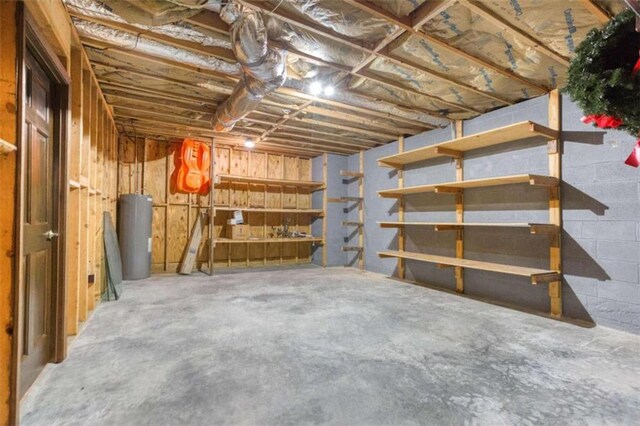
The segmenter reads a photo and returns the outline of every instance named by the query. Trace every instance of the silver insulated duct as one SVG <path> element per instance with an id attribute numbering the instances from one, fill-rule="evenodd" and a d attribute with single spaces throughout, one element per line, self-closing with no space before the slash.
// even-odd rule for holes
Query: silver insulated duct
<path id="1" fill-rule="evenodd" d="M 286 79 L 285 53 L 280 50 L 268 47 L 267 33 L 262 16 L 259 12 L 246 9 L 234 3 L 230 3 L 221 9 L 221 18 L 230 25 L 230 33 L 232 49 L 243 71 L 242 77 L 227 100 L 220 104 L 215 113 L 213 127 L 215 132 L 228 132 L 234 127 L 235 123 L 255 109 L 259 103 L 266 95 L 282 86 Z"/>

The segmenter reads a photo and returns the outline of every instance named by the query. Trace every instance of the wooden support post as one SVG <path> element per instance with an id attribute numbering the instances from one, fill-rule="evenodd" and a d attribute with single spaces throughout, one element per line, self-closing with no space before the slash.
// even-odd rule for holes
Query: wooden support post
<path id="1" fill-rule="evenodd" d="M 217 156 L 215 155 L 216 149 L 215 138 L 212 138 L 211 151 L 211 156 L 214 160 L 212 164 L 210 164 L 209 176 L 210 180 L 209 205 L 207 217 L 208 221 L 208 274 L 213 275 L 215 248 L 215 241 L 214 243 L 215 235 L 214 230 L 216 210 L 215 209 L 215 197 L 216 193 L 214 184 L 215 180 L 215 173 L 217 165 Z M 200 215 L 200 210 L 198 210 L 198 215 Z"/>
<path id="2" fill-rule="evenodd" d="M 559 131 L 559 138 L 555 143 L 556 149 L 549 149 L 549 175 L 561 180 L 561 164 L 562 142 L 561 138 L 562 122 L 562 117 L 561 96 L 558 90 L 556 89 L 549 93 L 549 105 L 548 110 L 549 128 Z M 549 223 L 557 226 L 560 231 L 562 228 L 562 218 L 560 186 L 549 188 Z M 562 280 L 550 281 L 548 285 L 548 290 L 550 301 L 550 314 L 554 317 L 562 317 Z M 550 270 L 562 272 L 561 251 L 561 232 L 549 236 L 550 242 Z"/>
<path id="3" fill-rule="evenodd" d="M 358 229 L 359 236 L 358 241 L 358 246 L 363 249 L 359 252 L 359 268 L 364 271 L 365 267 L 364 246 L 364 201 L 364 151 L 360 151 L 359 156 L 359 175 L 358 179 L 359 191 L 359 196 L 362 200 L 359 204 L 359 217 L 358 221 L 361 224 Z"/>
<path id="4" fill-rule="evenodd" d="M 83 282 L 80 272 L 80 264 L 79 259 L 80 255 L 81 229 L 81 196 L 78 184 L 78 188 L 69 192 L 68 199 L 66 229 L 67 244 L 66 261 L 67 280 L 66 291 L 66 332 L 68 336 L 77 335 L 80 319 L 79 311 L 80 301 L 80 288 Z M 71 132 L 68 150 L 68 161 L 69 179 L 79 182 L 80 177 L 81 142 L 83 134 L 82 108 L 83 104 L 83 52 L 81 48 L 73 48 L 71 52 L 71 72 L 72 86 L 71 115 Z"/>
<path id="5" fill-rule="evenodd" d="M 405 251 L 405 227 L 398 228 L 398 251 Z M 405 214 L 404 216 L 405 202 L 404 197 L 400 197 L 398 200 L 398 222 L 404 222 Z M 406 274 L 405 269 L 405 262 L 403 258 L 398 258 L 397 261 L 398 275 L 400 279 L 405 279 Z M 404 187 L 404 171 L 401 167 L 398 171 L 398 188 L 400 189 Z M 398 149 L 399 153 L 404 152 L 404 137 L 402 134 L 398 139 Z"/>
<path id="6" fill-rule="evenodd" d="M 322 220 L 322 238 L 323 242 L 322 251 L 322 266 L 325 267 L 327 266 L 327 249 L 328 251 L 326 240 L 327 242 L 327 216 L 328 192 L 327 188 L 328 182 L 328 155 L 326 152 L 323 156 L 323 180 L 325 188 L 323 192 L 323 208 L 324 216 Z"/>
<path id="7" fill-rule="evenodd" d="M 464 195 L 463 191 L 458 191 L 455 196 L 456 212 L 456 223 L 463 223 L 464 217 Z M 461 226 L 456 232 L 456 258 L 462 259 L 464 256 L 464 231 Z M 456 293 L 464 293 L 464 269 L 461 267 L 455 267 Z M 455 159 L 456 163 L 456 181 L 461 181 L 464 179 L 463 168 L 463 158 L 462 153 L 458 153 Z M 455 134 L 456 138 L 461 138 L 463 135 L 463 120 L 456 120 L 455 125 Z"/>

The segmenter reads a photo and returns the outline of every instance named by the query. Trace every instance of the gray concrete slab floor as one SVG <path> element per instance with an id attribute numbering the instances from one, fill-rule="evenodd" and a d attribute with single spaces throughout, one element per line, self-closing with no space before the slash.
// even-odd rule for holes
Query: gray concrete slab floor
<path id="1" fill-rule="evenodd" d="M 350 269 L 310 267 L 268 271 L 253 270 L 213 276 L 162 276 L 127 284 L 121 301 L 100 304 L 82 333 L 74 340 L 67 361 L 50 367 L 29 392 L 21 405 L 23 425 L 229 425 L 332 424 L 345 425 L 458 424 L 511 425 L 548 424 L 565 425 L 638 424 L 640 405 L 640 337 L 600 327 L 590 329 L 508 309 Z"/>

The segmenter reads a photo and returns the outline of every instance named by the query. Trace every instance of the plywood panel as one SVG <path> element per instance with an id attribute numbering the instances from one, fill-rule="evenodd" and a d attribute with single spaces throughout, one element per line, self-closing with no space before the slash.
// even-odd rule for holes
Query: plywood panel
<path id="1" fill-rule="evenodd" d="M 182 258 L 183 254 L 188 242 L 189 231 L 187 218 L 189 207 L 187 206 L 168 206 L 166 245 L 167 245 L 167 262 L 172 263 L 178 263 Z"/>
<path id="2" fill-rule="evenodd" d="M 284 156 L 284 179 L 289 180 L 298 180 L 299 178 L 298 162 L 298 158 L 296 157 Z"/>
<path id="3" fill-rule="evenodd" d="M 230 174 L 235 175 L 244 176 L 248 176 L 248 158 L 249 160 L 248 152 L 246 151 L 233 150 L 231 153 L 230 170 Z"/>
<path id="4" fill-rule="evenodd" d="M 248 206 L 248 194 L 247 190 L 248 188 L 248 184 L 240 183 L 242 184 L 230 184 L 230 206 Z"/>
<path id="5" fill-rule="evenodd" d="M 288 208 L 293 209 L 297 208 L 297 195 L 296 188 L 290 187 L 287 187 L 283 188 L 283 197 L 284 195 L 283 204 L 283 208 Z"/>
<path id="6" fill-rule="evenodd" d="M 215 167 L 216 166 L 215 170 L 217 174 L 230 174 L 230 148 L 224 148 L 218 147 L 215 149 L 216 155 L 215 159 L 216 161 Z"/>
<path id="7" fill-rule="evenodd" d="M 282 208 L 282 193 L 280 187 L 274 186 L 268 186 L 266 194 L 266 208 Z"/>
<path id="8" fill-rule="evenodd" d="M 298 208 L 301 209 L 310 209 L 311 207 L 311 193 L 307 190 L 303 188 L 300 188 L 298 192 Z"/>
<path id="9" fill-rule="evenodd" d="M 312 181 L 312 164 L 311 159 L 299 158 L 298 161 L 299 179 L 303 181 Z"/>
<path id="10" fill-rule="evenodd" d="M 261 185 L 251 184 L 249 187 L 249 207 L 264 207 L 266 202 L 265 185 Z"/>
<path id="11" fill-rule="evenodd" d="M 283 156 L 275 154 L 267 154 L 267 170 L 268 178 L 277 179 L 283 179 L 284 174 L 283 173 Z"/>
<path id="12" fill-rule="evenodd" d="M 165 231 L 166 207 L 153 207 L 152 232 L 152 264 L 156 266 L 160 265 L 163 269 L 165 254 Z"/>
<path id="13" fill-rule="evenodd" d="M 165 143 L 149 139 L 145 139 L 145 145 L 146 155 L 144 169 L 144 193 L 148 194 L 152 197 L 154 204 L 162 204 L 167 202 L 166 183 L 167 176 L 166 157 L 167 151 Z"/>
<path id="14" fill-rule="evenodd" d="M 262 178 L 266 177 L 267 168 L 267 164 L 266 153 L 251 152 L 250 157 L 250 162 L 249 177 L 257 177 Z"/>

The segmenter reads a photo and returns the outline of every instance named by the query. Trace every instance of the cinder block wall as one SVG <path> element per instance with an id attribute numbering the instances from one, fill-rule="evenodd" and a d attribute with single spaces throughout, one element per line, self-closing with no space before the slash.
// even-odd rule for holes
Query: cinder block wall
<path id="1" fill-rule="evenodd" d="M 564 289 L 563 298 L 565 315 L 640 334 L 640 170 L 622 164 L 636 142 L 624 132 L 598 130 L 579 121 L 583 113 L 564 96 L 563 101 L 563 137 L 564 141 L 562 198 L 564 227 L 563 238 Z M 396 200 L 379 198 L 376 191 L 397 187 L 397 171 L 376 165 L 378 158 L 398 152 L 398 143 L 394 142 L 365 152 L 365 252 L 367 269 L 389 275 L 395 274 L 396 259 L 378 259 L 376 251 L 397 248 L 396 229 L 380 229 L 376 222 L 397 220 Z M 548 201 L 546 189 L 522 185 L 473 189 L 465 191 L 465 222 L 548 222 Z M 528 230 L 480 228 L 465 230 L 465 258 L 548 268 L 548 237 L 530 235 Z M 465 179 L 524 173 L 548 174 L 548 160 L 545 142 L 533 139 L 470 152 L 465 155 L 464 170 Z M 465 270 L 465 285 L 467 293 L 543 311 L 548 311 L 547 286 L 532 287 L 527 279 L 489 272 Z M 546 126 L 548 97 L 544 96 L 479 116 L 464 123 L 464 135 L 471 134 L 530 119 Z M 455 221 L 453 196 L 441 194 L 420 194 L 406 198 L 405 221 Z M 451 256 L 455 255 L 453 233 L 437 233 L 425 227 L 407 228 L 406 250 Z M 413 165 L 405 171 L 405 186 L 455 180 L 455 169 L 449 158 L 440 158 Z M 420 262 L 406 261 L 407 278 L 454 289 L 453 271 Z M 405 140 L 405 151 L 452 139 L 453 131 L 451 127 L 416 135 Z"/>
<path id="2" fill-rule="evenodd" d="M 322 236 L 323 221 L 327 221 L 327 235 L 324 243 L 327 248 L 327 266 L 345 266 L 346 259 L 345 252 L 341 251 L 345 236 L 345 229 L 340 226 L 342 221 L 347 220 L 344 211 L 345 205 L 340 203 L 328 203 L 324 218 L 315 218 L 312 224 L 312 232 L 314 236 Z M 347 187 L 343 183 L 340 170 L 347 169 L 348 157 L 339 155 L 327 154 L 327 177 L 326 190 L 328 198 L 337 198 L 347 196 Z M 312 176 L 314 181 L 323 181 L 323 156 L 312 159 Z M 312 207 L 321 209 L 323 204 L 323 191 L 317 191 L 312 194 Z M 313 254 L 313 264 L 322 265 L 322 246 L 315 246 Z"/>

